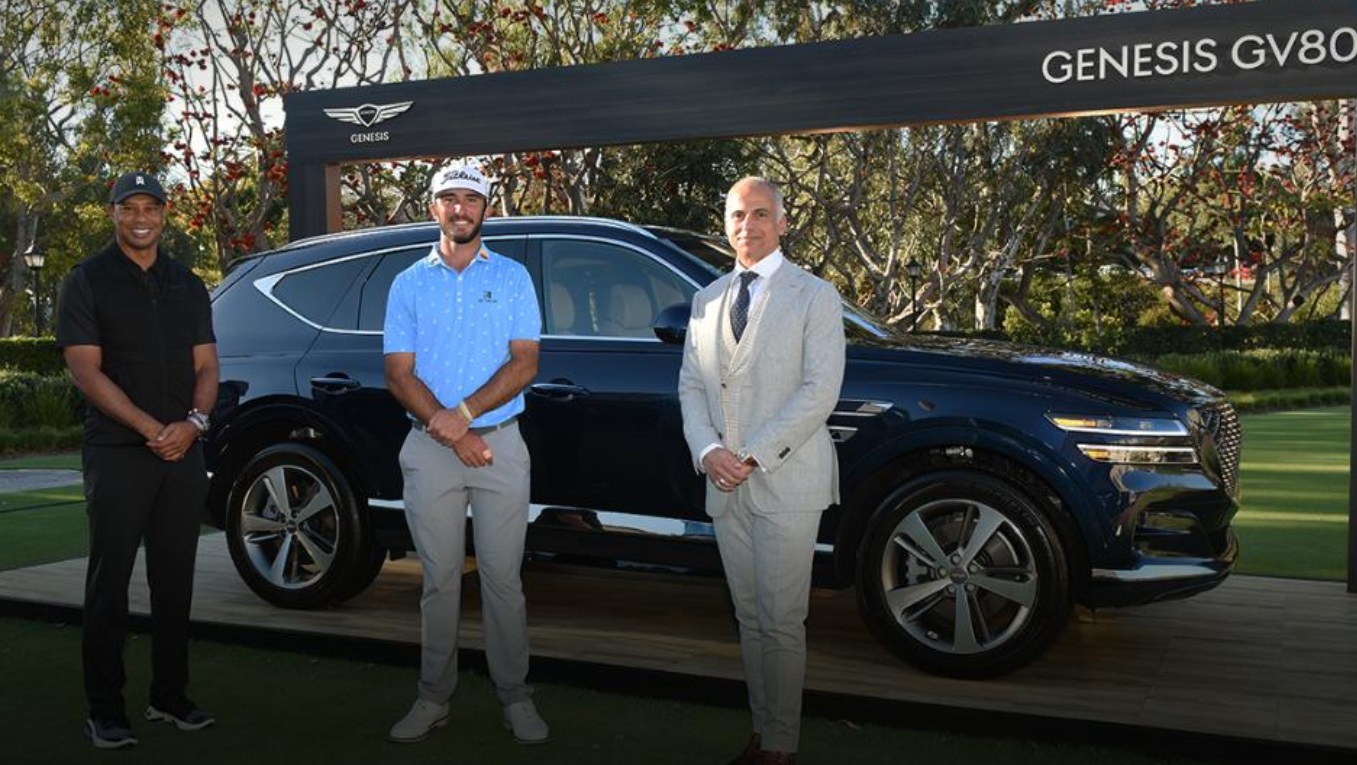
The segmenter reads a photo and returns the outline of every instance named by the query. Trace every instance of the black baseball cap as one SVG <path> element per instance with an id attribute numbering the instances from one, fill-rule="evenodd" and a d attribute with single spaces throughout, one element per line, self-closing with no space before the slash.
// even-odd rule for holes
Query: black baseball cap
<path id="1" fill-rule="evenodd" d="M 142 172 L 129 172 L 118 178 L 111 190 L 109 198 L 109 204 L 117 204 L 136 194 L 146 194 L 152 196 L 162 203 L 166 203 L 166 195 L 163 188 L 157 178 L 153 174 Z"/>

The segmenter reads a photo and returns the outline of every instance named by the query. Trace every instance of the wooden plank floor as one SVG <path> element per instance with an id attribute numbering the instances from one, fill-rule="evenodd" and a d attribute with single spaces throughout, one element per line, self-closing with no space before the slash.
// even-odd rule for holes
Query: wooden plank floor
<path id="1" fill-rule="evenodd" d="M 984 681 L 957 681 L 925 675 L 898 662 L 872 639 L 859 619 L 852 592 L 813 591 L 809 630 L 808 689 L 857 697 L 1228 736 L 1277 744 L 1299 744 L 1357 752 L 1357 596 L 1346 595 L 1342 584 L 1236 576 L 1219 588 L 1193 599 L 1080 616 L 1046 657 L 1009 677 Z M 529 564 L 525 577 L 533 656 L 713 678 L 741 678 L 734 628 L 720 580 Z M 360 597 L 330 611 L 302 612 L 272 608 L 249 592 L 234 573 L 220 532 L 201 537 L 193 618 L 200 623 L 351 637 L 408 645 L 418 644 L 419 568 L 413 559 L 388 563 L 374 585 Z M 0 599 L 79 608 L 85 561 L 80 559 L 0 573 Z M 480 649 L 483 640 L 474 586 L 465 588 L 463 645 Z M 134 576 L 132 607 L 137 614 L 149 610 L 141 568 Z"/>

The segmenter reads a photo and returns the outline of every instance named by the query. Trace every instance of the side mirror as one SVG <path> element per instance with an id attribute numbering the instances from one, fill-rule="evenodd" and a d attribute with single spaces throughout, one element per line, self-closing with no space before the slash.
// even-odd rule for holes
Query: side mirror
<path id="1" fill-rule="evenodd" d="M 680 303 L 668 306 L 658 314 L 652 326 L 654 332 L 658 339 L 667 344 L 682 344 L 685 340 L 692 306 L 688 303 Z"/>

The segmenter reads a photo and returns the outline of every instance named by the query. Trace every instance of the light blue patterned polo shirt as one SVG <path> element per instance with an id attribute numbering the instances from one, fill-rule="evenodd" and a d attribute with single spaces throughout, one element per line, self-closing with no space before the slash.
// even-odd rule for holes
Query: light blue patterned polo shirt
<path id="1" fill-rule="evenodd" d="M 396 276 L 391 285 L 384 324 L 384 353 L 415 353 L 415 373 L 445 408 L 454 406 L 482 386 L 508 361 L 510 340 L 540 340 L 541 318 L 531 278 L 522 264 L 482 247 L 481 251 L 460 274 L 443 263 L 436 244 L 429 253 Z M 480 414 L 471 425 L 482 428 L 501 423 L 525 410 L 522 393 L 499 408 Z"/>

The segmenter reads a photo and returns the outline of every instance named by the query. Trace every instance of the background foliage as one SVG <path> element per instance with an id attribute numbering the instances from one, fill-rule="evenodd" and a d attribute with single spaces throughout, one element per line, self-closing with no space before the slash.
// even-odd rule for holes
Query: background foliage
<path id="1" fill-rule="evenodd" d="M 497 213 L 593 214 L 716 232 L 722 193 L 740 175 L 759 172 L 783 183 L 792 225 L 786 244 L 791 257 L 837 282 L 848 297 L 904 329 L 1004 331 L 1049 343 L 1118 350 L 1133 327 L 1186 326 L 1210 329 L 1348 318 L 1351 261 L 1357 242 L 1353 208 L 1353 103 L 1317 102 L 685 143 L 544 150 L 478 158 L 497 179 Z M 166 249 L 213 281 L 234 258 L 286 242 L 286 178 L 281 97 L 292 91 L 533 69 L 938 29 L 1162 9 L 1199 4 L 1190 0 L 1056 0 L 792 3 L 787 0 L 579 0 L 569 3 L 485 0 L 133 0 L 112 4 L 81 0 L 0 0 L 0 127 L 9 137 L 1 148 L 0 224 L 0 336 L 32 331 L 34 309 L 49 318 L 62 273 L 109 237 L 102 203 L 112 176 L 131 167 L 154 169 L 168 178 L 174 198 Z M 342 169 L 345 226 L 360 227 L 422 219 L 431 160 L 348 165 Z M 41 290 L 19 257 L 33 246 L 49 253 Z"/>

